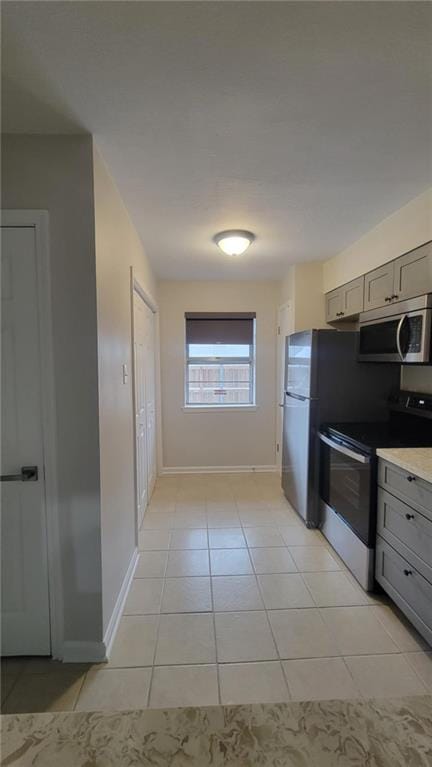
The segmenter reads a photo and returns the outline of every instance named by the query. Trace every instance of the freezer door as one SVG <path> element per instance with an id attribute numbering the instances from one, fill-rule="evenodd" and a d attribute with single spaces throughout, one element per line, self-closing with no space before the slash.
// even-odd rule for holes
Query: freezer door
<path id="1" fill-rule="evenodd" d="M 315 331 L 307 331 L 293 334 L 287 337 L 286 358 L 285 389 L 287 392 L 308 398 L 316 392 L 312 392 L 312 385 L 314 336 Z"/>
<path id="2" fill-rule="evenodd" d="M 286 497 L 297 512 L 307 523 L 308 520 L 308 493 L 310 468 L 309 464 L 310 454 L 310 427 L 311 405 L 309 400 L 286 394 L 284 406 L 283 440 L 282 461 L 282 486 Z"/>

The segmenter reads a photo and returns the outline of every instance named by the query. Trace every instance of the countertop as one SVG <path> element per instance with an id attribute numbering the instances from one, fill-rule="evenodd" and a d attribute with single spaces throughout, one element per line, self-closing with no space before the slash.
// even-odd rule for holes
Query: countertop
<path id="1" fill-rule="evenodd" d="M 368 764 L 383 767 L 426 767 L 431 764 L 432 696 L 419 696 L 384 700 L 344 700 L 181 709 L 86 713 L 82 712 L 9 715 L 2 717 L 2 764 L 9 767 L 87 767 L 91 765 L 109 767 L 254 767 L 355 767 Z"/>
<path id="2" fill-rule="evenodd" d="M 385 460 L 398 466 L 432 484 L 432 448 L 397 448 L 391 449 L 381 448 L 377 450 L 377 455 Z"/>

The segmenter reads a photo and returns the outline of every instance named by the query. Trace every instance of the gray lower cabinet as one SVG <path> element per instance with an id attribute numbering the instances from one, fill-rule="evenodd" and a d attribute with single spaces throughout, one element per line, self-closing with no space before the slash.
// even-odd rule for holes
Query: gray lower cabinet
<path id="1" fill-rule="evenodd" d="M 422 513 L 432 521 L 432 484 L 402 468 L 384 460 L 380 459 L 378 473 L 378 485 Z"/>
<path id="2" fill-rule="evenodd" d="M 386 305 L 392 301 L 394 294 L 394 262 L 390 262 L 370 272 L 365 275 L 364 296 L 364 310 L 367 311 L 371 309 L 378 308 Z"/>
<path id="3" fill-rule="evenodd" d="M 376 579 L 428 643 L 432 646 L 432 584 L 428 581 L 405 559 L 390 545 L 378 535 L 376 550 Z"/>
<path id="4" fill-rule="evenodd" d="M 426 640 L 432 645 L 432 484 L 395 465 L 380 459 L 378 474 L 378 501 L 376 558 L 375 576 L 377 581 L 392 598 Z"/>
<path id="5" fill-rule="evenodd" d="M 421 295 L 432 292 L 432 242 L 430 242 L 396 259 L 394 263 L 394 293 L 398 300 L 403 300 L 412 298 Z"/>
<path id="6" fill-rule="evenodd" d="M 381 488 L 378 488 L 378 508 L 377 531 L 380 536 L 385 539 L 405 557 L 409 559 L 420 573 L 432 583 L 432 521 L 428 518 Z"/>
<path id="7" fill-rule="evenodd" d="M 326 321 L 331 322 L 338 320 L 349 319 L 359 314 L 363 309 L 364 278 L 363 276 L 354 280 L 331 292 L 326 294 Z"/>

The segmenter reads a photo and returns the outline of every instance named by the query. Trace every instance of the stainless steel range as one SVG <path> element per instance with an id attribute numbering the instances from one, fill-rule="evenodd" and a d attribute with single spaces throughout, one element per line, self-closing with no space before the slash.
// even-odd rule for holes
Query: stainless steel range
<path id="1" fill-rule="evenodd" d="M 372 590 L 374 582 L 374 557 L 376 530 L 377 479 L 377 463 L 376 450 L 380 448 L 432 446 L 432 396 L 402 391 L 389 402 L 389 419 L 385 422 L 366 422 L 330 423 L 320 429 L 321 453 L 320 495 L 321 501 L 321 525 L 323 533 L 365 589 Z"/>

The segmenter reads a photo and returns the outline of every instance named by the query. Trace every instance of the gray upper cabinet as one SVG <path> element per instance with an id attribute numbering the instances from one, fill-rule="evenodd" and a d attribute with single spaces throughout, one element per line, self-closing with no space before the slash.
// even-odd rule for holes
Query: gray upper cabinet
<path id="1" fill-rule="evenodd" d="M 432 292 L 432 242 L 430 242 L 400 257 L 394 261 L 394 290 L 395 300 L 402 300 L 407 299 Z"/>
<path id="2" fill-rule="evenodd" d="M 342 310 L 344 314 L 344 317 L 351 317 L 358 314 L 363 311 L 364 305 L 364 276 L 363 276 L 350 282 L 343 286 L 343 306 Z"/>
<path id="3" fill-rule="evenodd" d="M 326 294 L 326 301 L 325 305 L 326 309 L 326 321 L 331 322 L 335 320 L 340 319 L 342 315 L 343 295 L 343 288 L 339 288 L 330 292 Z"/>
<path id="4" fill-rule="evenodd" d="M 348 319 L 360 313 L 363 309 L 364 276 L 362 276 L 326 294 L 326 322 L 333 322 L 337 320 Z"/>
<path id="5" fill-rule="evenodd" d="M 391 302 L 394 295 L 394 262 L 390 262 L 370 272 L 365 275 L 364 300 L 364 309 L 365 311 L 383 306 Z"/>
<path id="6" fill-rule="evenodd" d="M 382 307 L 432 292 L 432 240 L 390 262 L 326 294 L 326 319 L 327 323 L 353 318 L 361 312 Z"/>

